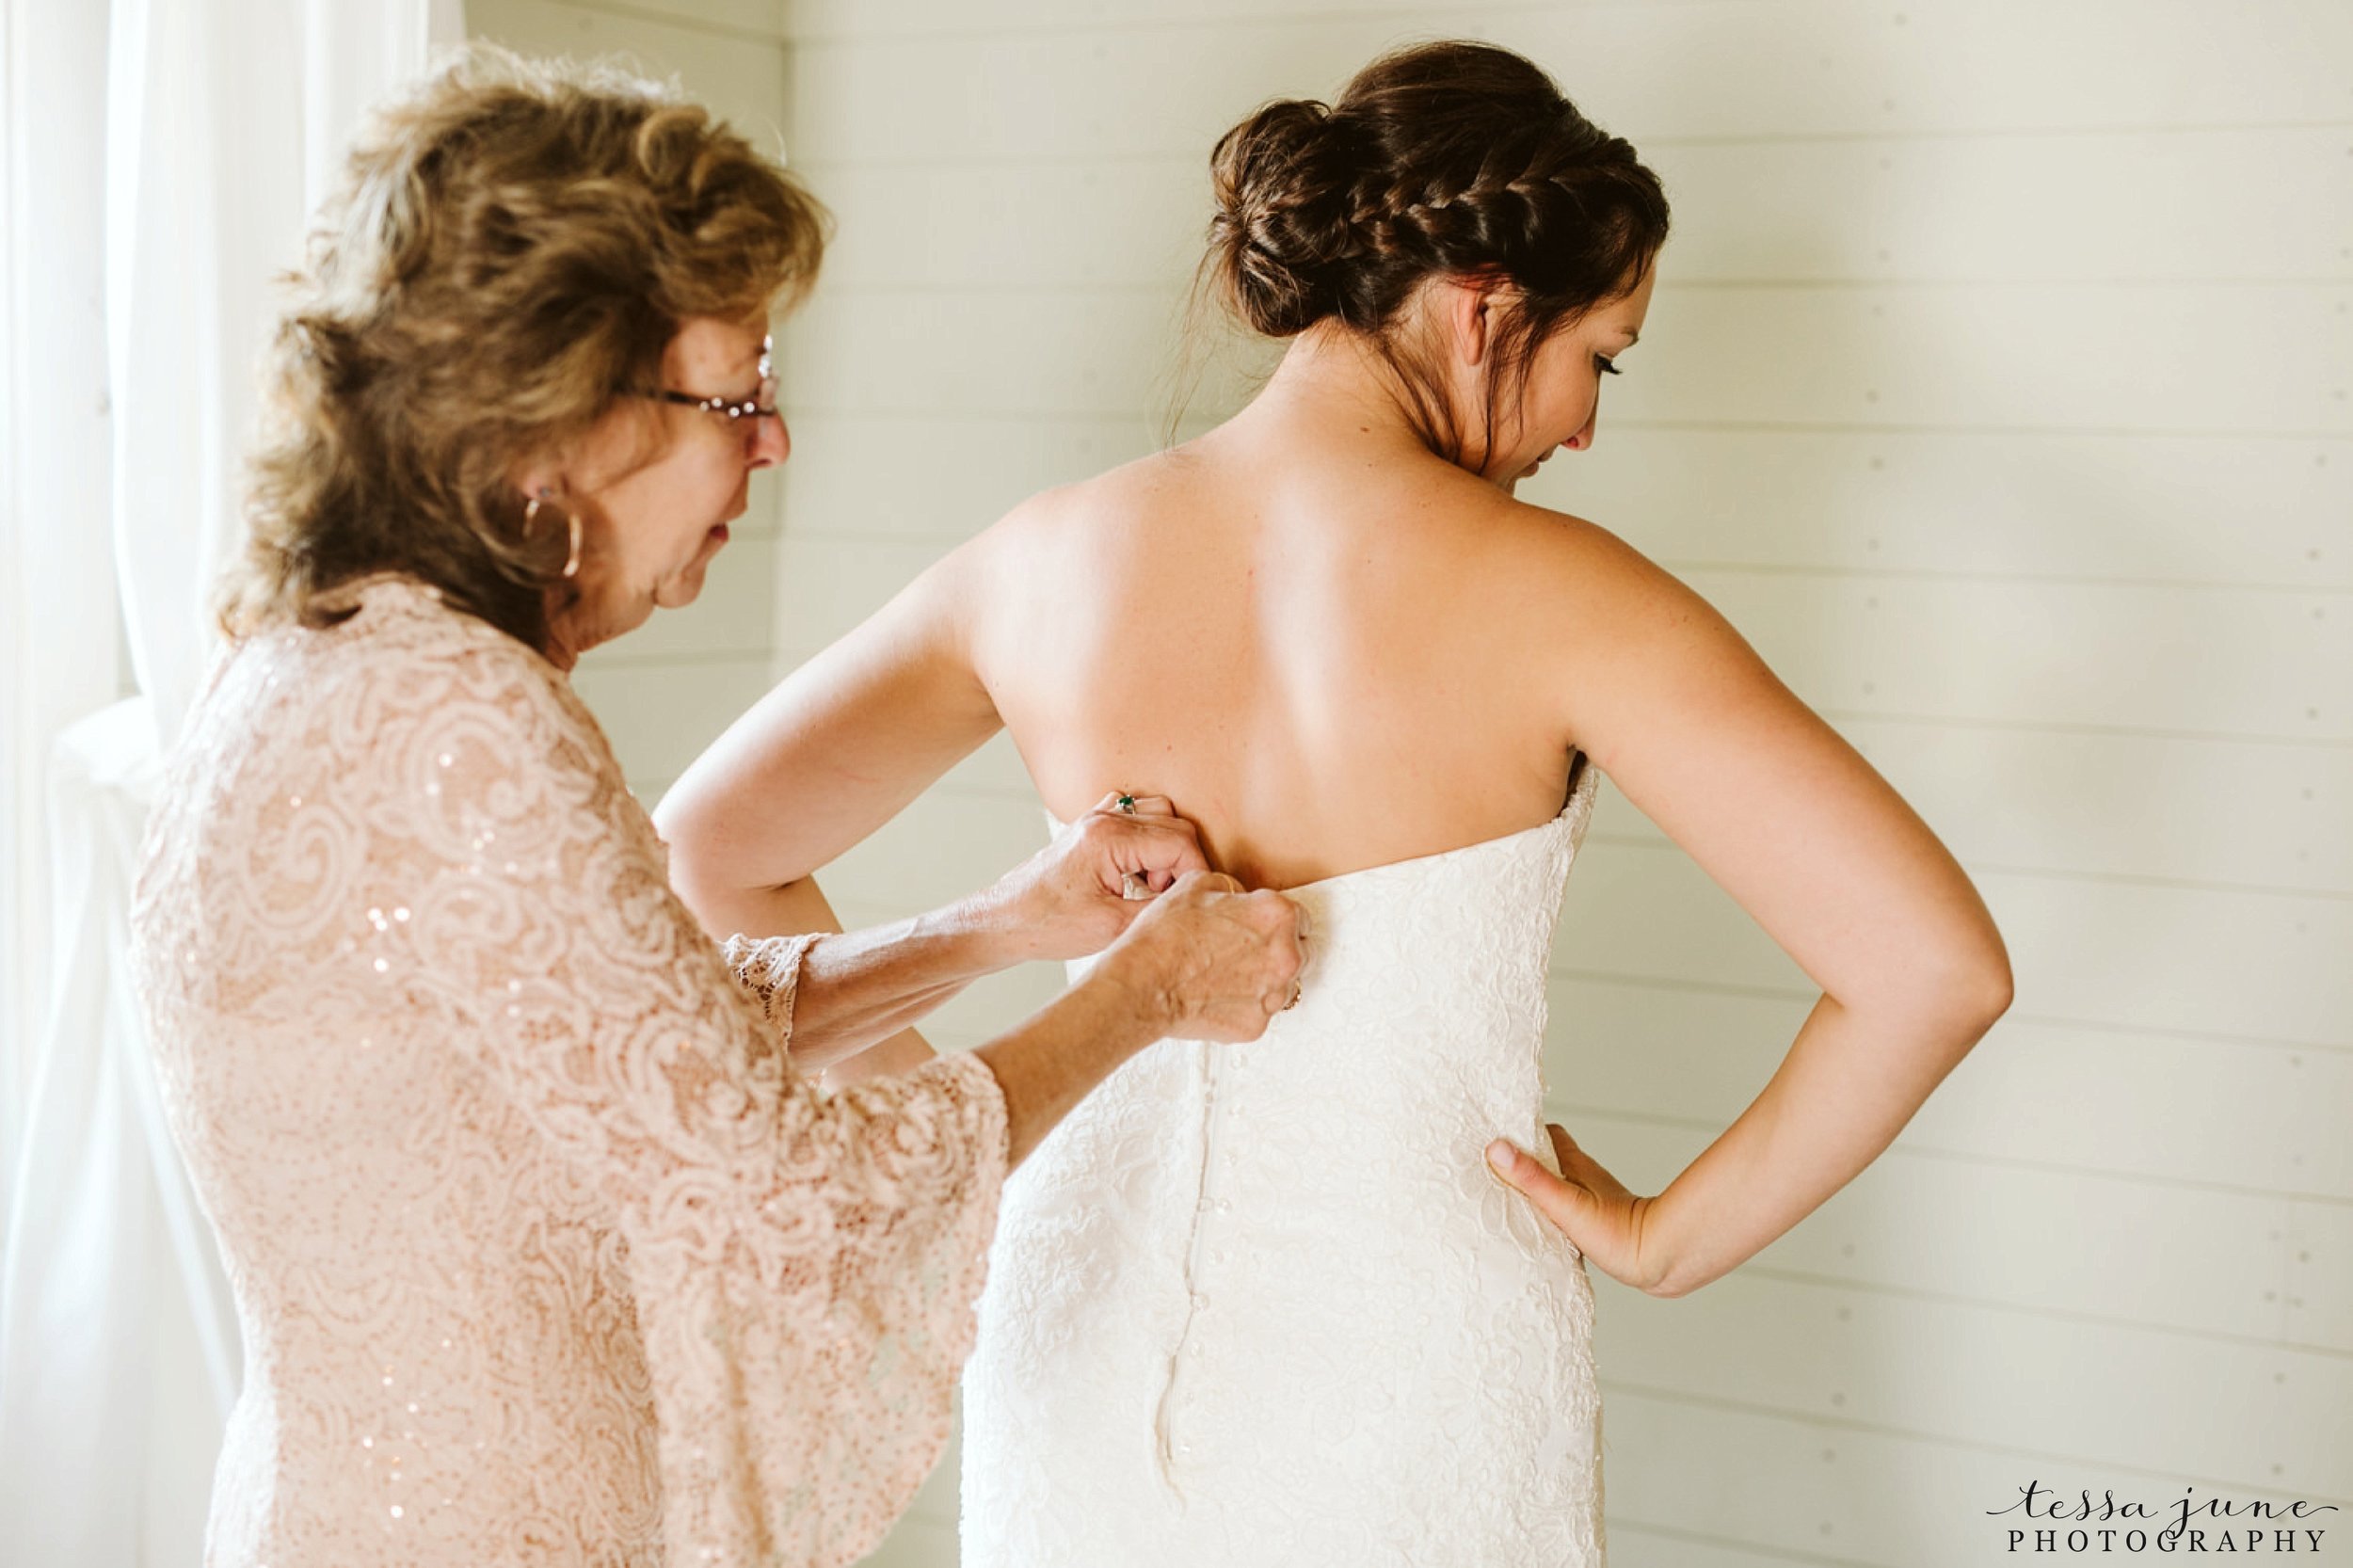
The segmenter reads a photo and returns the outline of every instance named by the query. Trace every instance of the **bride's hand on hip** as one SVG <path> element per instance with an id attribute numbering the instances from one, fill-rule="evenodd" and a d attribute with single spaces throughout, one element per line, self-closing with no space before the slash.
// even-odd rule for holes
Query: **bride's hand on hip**
<path id="1" fill-rule="evenodd" d="M 1186 872 L 1208 870 L 1194 824 L 1176 814 L 1166 797 L 1112 794 L 988 890 L 1011 938 L 1031 959 L 1064 960 L 1097 953 L 1122 935 L 1148 904 L 1144 895 L 1162 893 Z M 1132 811 L 1116 807 L 1123 798 L 1132 803 Z"/>
<path id="2" fill-rule="evenodd" d="M 1664 1275 L 1667 1265 L 1651 1221 L 1656 1199 L 1633 1193 L 1578 1146 L 1560 1124 L 1546 1124 L 1561 1175 L 1556 1176 L 1529 1154 L 1504 1139 L 1495 1140 L 1486 1151 L 1490 1165 L 1503 1180 L 1519 1191 L 1592 1261 L 1619 1282 L 1651 1292 Z"/>
<path id="3" fill-rule="evenodd" d="M 1105 953 L 1092 975 L 1127 992 L 1166 1037 L 1224 1041 L 1254 1041 L 1263 1033 L 1271 1017 L 1296 999 L 1298 975 L 1304 964 L 1305 913 L 1295 902 L 1274 890 L 1245 891 L 1234 878 L 1215 872 L 1192 872 L 1180 876 L 1167 891 L 1142 905 L 1131 925 Z"/>

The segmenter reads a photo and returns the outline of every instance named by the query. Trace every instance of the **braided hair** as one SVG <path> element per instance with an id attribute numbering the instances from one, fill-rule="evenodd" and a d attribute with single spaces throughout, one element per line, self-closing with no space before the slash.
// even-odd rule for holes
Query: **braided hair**
<path id="1" fill-rule="evenodd" d="M 1491 447 L 1497 402 L 1520 391 L 1538 346 L 1553 329 L 1635 288 L 1667 236 L 1670 210 L 1660 183 L 1626 142 L 1589 121 L 1537 66 L 1509 50 L 1478 42 L 1446 41 L 1409 46 L 1375 59 L 1353 77 L 1335 103 L 1285 99 L 1267 104 L 1220 137 L 1210 159 L 1216 204 L 1206 261 L 1229 305 L 1256 331 L 1285 339 L 1330 318 L 1373 343 L 1407 390 L 1424 441 L 1450 461 L 1465 462 L 1462 438 L 1432 366 L 1394 331 L 1399 312 L 1420 282 L 1434 275 L 1487 277 L 1513 285 L 1518 303 L 1502 317 L 1487 378 L 1484 440 Z"/>

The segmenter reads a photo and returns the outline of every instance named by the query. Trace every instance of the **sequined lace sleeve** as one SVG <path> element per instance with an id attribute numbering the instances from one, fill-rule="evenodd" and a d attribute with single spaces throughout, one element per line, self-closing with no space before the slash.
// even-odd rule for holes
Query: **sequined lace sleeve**
<path id="1" fill-rule="evenodd" d="M 845 1564 L 873 1547 L 945 1448 L 953 1386 L 969 1346 L 1008 1153 L 1004 1099 L 985 1064 L 962 1054 L 825 1096 L 794 1071 L 783 1050 L 803 937 L 720 951 L 667 886 L 660 842 L 584 707 L 527 655 L 483 649 L 464 687 L 429 712 L 416 753 L 393 771 L 435 785 L 411 829 L 429 846 L 412 897 L 418 973 L 443 986 L 456 1037 L 478 1043 L 483 1067 L 546 1141 L 604 1194 L 624 1240 L 657 1408 L 665 1535 L 671 1563 Z"/>
<path id="2" fill-rule="evenodd" d="M 761 938 L 740 935 L 729 936 L 722 947 L 723 957 L 736 984 L 749 996 L 765 1020 L 777 1032 L 779 1043 L 789 1043 L 800 969 L 808 951 L 823 933 Z"/>

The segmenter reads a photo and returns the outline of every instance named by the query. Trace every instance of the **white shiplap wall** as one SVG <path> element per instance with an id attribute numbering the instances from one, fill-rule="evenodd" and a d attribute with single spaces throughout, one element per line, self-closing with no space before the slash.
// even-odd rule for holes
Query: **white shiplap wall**
<path id="1" fill-rule="evenodd" d="M 636 793 L 650 805 L 705 745 L 766 690 L 772 676 L 781 482 L 774 471 L 754 475 L 749 511 L 733 528 L 734 539 L 713 564 L 698 601 L 684 610 L 659 610 L 645 628 L 584 655 L 574 683 L 604 723 Z M 529 54 L 619 57 L 654 77 L 672 78 L 760 145 L 776 152 L 787 119 L 788 51 L 778 0 L 466 0 L 469 32 Z"/>
<path id="2" fill-rule="evenodd" d="M 1169 399 L 1177 307 L 1207 212 L 1206 152 L 1217 133 L 1266 96 L 1329 93 L 1379 48 L 1412 36 L 1479 35 L 1527 51 L 1663 174 L 1677 219 L 1643 341 L 1608 393 L 1597 447 L 1526 492 L 1609 525 L 1695 585 L 1904 792 L 1970 867 L 2010 940 L 2018 1003 L 1871 1170 L 1747 1268 L 1684 1302 L 1657 1303 L 1601 1279 L 1609 1537 L 1617 1568 L 1740 1568 L 1788 1561 L 1940 1567 L 2007 1560 L 1998 1511 L 2030 1480 L 2166 1506 L 2186 1495 L 2336 1501 L 2328 1547 L 2352 1550 L 2353 1451 L 2353 14 L 2340 0 L 1693 0 L 1642 4 L 1245 4 L 1239 0 L 794 0 L 786 18 L 794 160 L 842 219 L 820 294 L 788 335 L 793 435 L 776 598 L 782 666 L 818 648 L 1022 494 L 1149 450 Z M 1560 1119 L 1638 1189 L 1661 1187 L 1761 1089 L 1813 1000 L 1803 976 L 1680 852 L 1607 789 L 1558 943 L 1550 1077 Z M 966 890 L 1043 840 L 1034 795 L 1000 741 L 824 878 L 853 920 L 897 915 Z M 968 1046 L 1051 991 L 1042 970 L 976 988 L 931 1032 Z M 877 1560 L 952 1563 L 955 1502 L 950 1464 Z M 1233 406 L 1236 375 L 1212 368 L 1185 428 Z M 714 688 L 664 722 L 715 730 L 734 697 Z M 679 666 L 661 666 L 614 698 L 667 696 Z"/>

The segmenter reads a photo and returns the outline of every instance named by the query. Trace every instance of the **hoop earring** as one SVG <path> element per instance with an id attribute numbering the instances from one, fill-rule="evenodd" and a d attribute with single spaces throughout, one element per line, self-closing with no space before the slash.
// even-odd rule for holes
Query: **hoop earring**
<path id="1" fill-rule="evenodd" d="M 578 513 L 568 513 L 567 517 L 569 549 L 562 575 L 566 579 L 575 578 L 580 570 L 583 543 L 583 528 Z M 527 498 L 524 518 L 527 532 L 533 528 L 542 505 L 553 495 L 552 488 L 544 487 Z"/>

